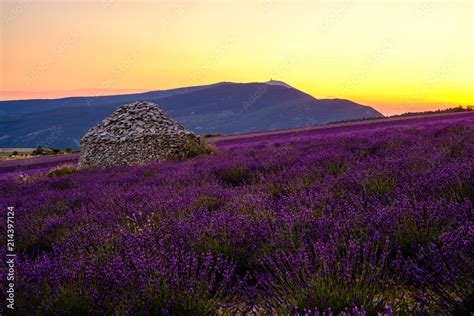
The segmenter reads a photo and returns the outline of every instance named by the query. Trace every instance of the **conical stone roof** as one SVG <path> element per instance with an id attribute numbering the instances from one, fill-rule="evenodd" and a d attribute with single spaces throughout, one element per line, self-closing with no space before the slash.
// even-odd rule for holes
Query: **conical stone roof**
<path id="1" fill-rule="evenodd" d="M 92 166 L 103 166 L 137 164 L 168 159 L 184 157 L 186 146 L 190 141 L 199 141 L 194 135 L 177 122 L 167 117 L 165 113 L 155 104 L 150 102 L 137 102 L 130 104 L 122 105 L 108 117 L 87 132 L 81 139 L 81 150 L 80 163 L 81 167 Z"/>

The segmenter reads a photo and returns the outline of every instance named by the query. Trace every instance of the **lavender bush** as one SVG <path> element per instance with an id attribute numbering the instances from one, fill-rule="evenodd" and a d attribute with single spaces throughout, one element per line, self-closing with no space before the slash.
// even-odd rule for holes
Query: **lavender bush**
<path id="1" fill-rule="evenodd" d="M 348 315 L 407 313 L 468 313 L 473 310 L 472 264 L 474 257 L 472 209 L 474 202 L 474 116 L 467 116 L 463 119 L 417 120 L 398 127 L 380 122 L 375 129 L 342 129 L 335 133 L 312 134 L 308 132 L 277 137 L 234 140 L 218 145 L 217 153 L 184 161 L 97 170 L 85 170 L 69 175 L 38 177 L 34 182 L 21 182 L 13 178 L 0 181 L 2 216 L 8 205 L 16 208 L 16 249 L 18 256 L 17 307 L 20 314 L 189 314 L 229 313 L 240 310 L 287 314 L 324 312 Z M 0 234 L 5 237 L 5 228 L 2 224 Z"/>

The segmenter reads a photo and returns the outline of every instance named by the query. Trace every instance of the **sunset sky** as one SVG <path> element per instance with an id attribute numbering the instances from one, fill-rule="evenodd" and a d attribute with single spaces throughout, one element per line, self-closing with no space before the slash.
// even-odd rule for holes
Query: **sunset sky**
<path id="1" fill-rule="evenodd" d="M 474 104 L 474 0 L 393 0 L 331 1 L 249 0 L 127 1 L 113 0 L 81 1 L 1 0 L 1 48 L 0 99 L 48 98 L 76 95 L 93 95 L 165 89 L 226 81 L 241 82 L 267 81 L 271 78 L 283 81 L 317 98 L 338 97 L 373 106 L 385 114 Z"/>

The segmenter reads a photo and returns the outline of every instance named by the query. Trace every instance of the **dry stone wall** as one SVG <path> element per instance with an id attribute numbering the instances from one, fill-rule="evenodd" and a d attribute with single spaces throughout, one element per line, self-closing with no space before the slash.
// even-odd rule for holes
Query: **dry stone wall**
<path id="1" fill-rule="evenodd" d="M 156 105 L 150 102 L 136 102 L 134 103 L 120 106 L 117 110 L 99 124 L 88 131 L 81 139 L 81 153 L 79 162 L 81 167 L 106 167 L 116 165 L 126 165 L 139 164 L 163 160 L 184 158 L 186 154 L 186 148 L 190 142 L 199 142 L 198 138 L 192 133 L 188 131 L 179 123 L 167 117 L 165 113 Z"/>

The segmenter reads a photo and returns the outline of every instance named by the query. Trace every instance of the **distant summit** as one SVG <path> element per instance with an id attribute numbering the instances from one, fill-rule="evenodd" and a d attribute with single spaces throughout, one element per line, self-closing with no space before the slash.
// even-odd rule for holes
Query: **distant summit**
<path id="1" fill-rule="evenodd" d="M 265 84 L 273 86 L 280 86 L 288 88 L 293 88 L 293 87 L 285 83 L 286 82 L 271 79 L 270 81 L 265 82 Z"/>
<path id="2" fill-rule="evenodd" d="M 382 117 L 381 113 L 370 107 L 342 99 L 317 99 L 280 81 L 272 80 L 265 83 L 241 83 L 223 82 L 209 85 L 113 96 L 81 97 L 45 100 L 0 101 L 0 147 L 35 147 L 39 145 L 60 148 L 78 148 L 80 137 L 116 110 L 121 105 L 135 102 L 141 100 L 159 104 L 168 117 L 178 122 L 188 130 L 198 135 L 213 134 L 235 134 L 251 132 L 277 130 L 310 126 L 338 121 Z"/>

